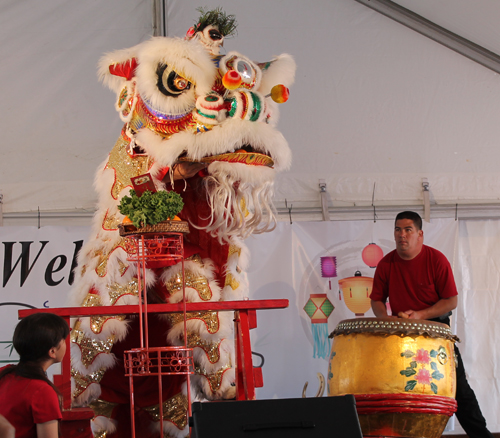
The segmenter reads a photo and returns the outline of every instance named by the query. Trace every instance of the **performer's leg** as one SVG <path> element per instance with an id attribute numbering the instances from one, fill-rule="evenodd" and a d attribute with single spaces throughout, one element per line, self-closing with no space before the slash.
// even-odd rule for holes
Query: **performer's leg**
<path id="1" fill-rule="evenodd" d="M 487 428 L 485 419 L 480 408 L 474 392 L 467 381 L 463 362 L 457 346 L 455 344 L 455 352 L 457 359 L 457 392 L 456 396 L 457 404 L 457 409 L 456 416 L 462 427 L 466 433 L 470 438 L 493 438 L 493 436 Z"/>

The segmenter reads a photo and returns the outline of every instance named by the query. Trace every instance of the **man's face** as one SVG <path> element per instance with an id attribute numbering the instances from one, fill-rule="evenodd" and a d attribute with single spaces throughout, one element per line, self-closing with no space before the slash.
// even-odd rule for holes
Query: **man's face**
<path id="1" fill-rule="evenodd" d="M 403 219 L 396 221 L 394 234 L 397 252 L 400 257 L 407 260 L 412 259 L 420 253 L 423 243 L 423 231 L 417 229 L 411 219 Z"/>

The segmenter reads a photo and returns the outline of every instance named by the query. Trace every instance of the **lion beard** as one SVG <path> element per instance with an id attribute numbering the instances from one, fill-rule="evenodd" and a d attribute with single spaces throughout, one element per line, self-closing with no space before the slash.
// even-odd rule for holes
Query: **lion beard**
<path id="1" fill-rule="evenodd" d="M 210 216 L 204 219 L 209 221 L 208 225 L 200 228 L 210 233 L 213 237 L 217 237 L 220 243 L 227 242 L 234 236 L 244 239 L 253 234 L 258 234 L 274 230 L 276 226 L 276 220 L 275 209 L 272 201 L 274 190 L 274 170 L 269 168 L 258 168 L 241 164 L 231 164 L 220 162 L 211 163 L 208 169 L 209 174 L 204 181 L 207 198 L 211 212 Z"/>

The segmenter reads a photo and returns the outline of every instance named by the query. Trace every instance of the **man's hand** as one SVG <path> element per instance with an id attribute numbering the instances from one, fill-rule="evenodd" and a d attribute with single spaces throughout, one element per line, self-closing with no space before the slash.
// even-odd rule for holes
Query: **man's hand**
<path id="1" fill-rule="evenodd" d="M 435 318 L 445 314 L 452 310 L 456 308 L 457 304 L 457 296 L 445 299 L 441 299 L 436 303 L 428 308 L 416 311 L 417 310 L 407 310 L 403 312 L 399 312 L 398 315 L 401 318 L 415 319 L 419 319 L 423 320 Z"/>
<path id="2" fill-rule="evenodd" d="M 381 301 L 377 301 L 371 300 L 371 306 L 374 313 L 376 317 L 381 318 L 386 317 L 395 318 L 395 316 L 389 315 L 387 313 L 387 309 L 385 303 Z"/>
<path id="3" fill-rule="evenodd" d="M 175 180 L 186 179 L 190 178 L 194 176 L 201 170 L 205 169 L 209 164 L 194 162 L 180 162 L 173 166 L 173 179 Z"/>
<path id="4" fill-rule="evenodd" d="M 406 310 L 408 311 L 400 312 L 398 313 L 398 317 L 405 319 L 424 319 L 422 315 L 420 314 L 423 312 L 411 310 Z"/>

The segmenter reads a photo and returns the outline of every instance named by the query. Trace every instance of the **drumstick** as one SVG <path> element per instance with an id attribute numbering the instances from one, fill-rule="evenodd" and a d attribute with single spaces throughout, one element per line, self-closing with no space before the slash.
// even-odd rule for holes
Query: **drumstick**
<path id="1" fill-rule="evenodd" d="M 409 317 L 409 315 L 407 313 L 403 312 L 399 312 L 398 315 L 398 317 L 406 319 L 410 318 Z"/>

